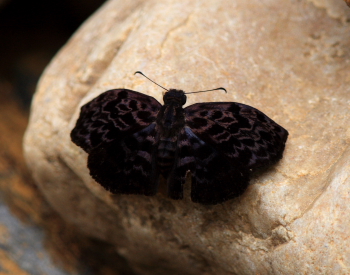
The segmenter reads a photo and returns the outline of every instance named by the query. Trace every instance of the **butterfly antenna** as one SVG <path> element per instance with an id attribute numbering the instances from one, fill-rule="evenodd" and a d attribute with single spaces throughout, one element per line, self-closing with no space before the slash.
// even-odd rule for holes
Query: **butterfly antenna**
<path id="1" fill-rule="evenodd" d="M 225 88 L 221 87 L 220 88 L 212 89 L 211 90 L 199 91 L 194 92 L 184 93 L 187 94 L 198 93 L 211 91 L 220 90 L 224 90 L 226 94 L 227 92 L 227 90 Z"/>
<path id="2" fill-rule="evenodd" d="M 134 74 L 134 75 L 139 74 L 143 75 L 143 76 L 158 86 L 164 89 L 165 90 L 169 91 L 169 90 L 160 85 L 149 78 L 140 71 L 136 71 Z"/>

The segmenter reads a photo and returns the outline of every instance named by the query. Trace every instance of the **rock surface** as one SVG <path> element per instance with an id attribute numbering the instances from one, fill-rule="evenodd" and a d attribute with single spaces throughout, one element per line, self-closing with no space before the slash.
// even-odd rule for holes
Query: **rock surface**
<path id="1" fill-rule="evenodd" d="M 350 213 L 349 209 L 350 139 L 349 121 L 350 117 L 350 10 L 335 8 L 339 1 L 227 1 L 223 0 L 195 1 L 189 0 L 171 1 L 111 0 L 82 26 L 46 69 L 33 102 L 30 123 L 25 136 L 24 146 L 27 162 L 40 189 L 48 201 L 65 220 L 78 226 L 84 233 L 111 243 L 139 274 L 348 274 L 350 270 Z M 125 87 L 151 95 L 161 102 L 162 91 L 144 78 L 132 74 L 139 69 L 165 87 L 194 91 L 223 86 L 229 94 L 209 93 L 189 96 L 187 105 L 207 101 L 237 101 L 256 107 L 287 129 L 290 133 L 283 160 L 271 169 L 252 179 L 251 185 L 243 196 L 216 206 L 204 206 L 192 203 L 187 196 L 183 201 L 172 201 L 159 194 L 155 197 L 111 195 L 90 178 L 86 164 L 87 155 L 70 141 L 69 134 L 78 116 L 80 106 L 108 89 Z"/>

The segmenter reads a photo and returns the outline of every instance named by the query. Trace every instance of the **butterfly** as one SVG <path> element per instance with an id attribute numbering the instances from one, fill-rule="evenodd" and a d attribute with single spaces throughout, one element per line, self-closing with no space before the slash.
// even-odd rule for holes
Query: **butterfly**
<path id="1" fill-rule="evenodd" d="M 282 157 L 289 132 L 260 111 L 250 106 L 234 102 L 217 102 L 197 103 L 183 108 L 187 98 L 185 91 L 174 89 L 166 89 L 138 71 L 142 75 L 167 91 L 163 97 L 164 105 L 160 104 L 155 98 L 129 89 L 115 89 L 104 92 L 83 106 L 75 127 L 71 133 L 71 140 L 88 153 L 88 166 L 91 176 L 106 189 L 115 194 L 140 194 L 149 196 L 156 195 L 161 178 L 165 179 L 169 198 L 177 200 L 183 198 L 183 190 L 188 170 L 191 175 L 191 201 L 203 204 L 218 204 L 241 195 L 249 184 L 250 175 L 254 170 L 273 165 Z"/>

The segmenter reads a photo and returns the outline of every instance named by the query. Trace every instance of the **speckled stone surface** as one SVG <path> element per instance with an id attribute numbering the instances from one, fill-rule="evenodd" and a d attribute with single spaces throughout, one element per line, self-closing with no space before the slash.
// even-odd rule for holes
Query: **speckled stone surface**
<path id="1" fill-rule="evenodd" d="M 350 137 L 349 123 L 350 115 L 350 11 L 342 1 L 214 1 L 116 1 L 110 1 L 85 23 L 49 65 L 41 80 L 33 103 L 30 122 L 24 143 L 27 162 L 40 189 L 48 201 L 65 220 L 78 226 L 84 233 L 112 244 L 139 274 L 348 274 L 350 270 L 350 213 L 349 209 Z M 109 88 L 129 88 L 151 95 L 161 101 L 161 90 L 143 78 L 132 75 L 139 69 L 164 86 L 189 91 L 225 87 L 229 94 L 208 93 L 189 96 L 187 104 L 209 101 L 237 101 L 256 107 L 287 129 L 290 134 L 283 160 L 273 168 L 253 178 L 247 192 L 239 198 L 216 206 L 204 206 L 192 203 L 187 196 L 183 201 L 171 201 L 160 194 L 154 197 L 111 195 L 90 178 L 86 164 L 87 155 L 70 141 L 69 134 L 78 116 L 80 106 Z M 344 5 L 344 9 L 339 9 L 339 2 Z"/>

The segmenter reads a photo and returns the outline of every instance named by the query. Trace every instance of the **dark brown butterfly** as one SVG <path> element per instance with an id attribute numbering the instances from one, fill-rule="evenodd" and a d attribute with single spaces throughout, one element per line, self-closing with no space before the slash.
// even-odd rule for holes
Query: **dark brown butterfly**
<path id="1" fill-rule="evenodd" d="M 191 201 L 205 204 L 217 204 L 241 195 L 248 186 L 250 173 L 255 169 L 272 165 L 282 158 L 288 134 L 286 130 L 257 109 L 240 103 L 230 102 L 199 103 L 183 108 L 186 101 L 186 96 L 183 90 L 170 89 L 163 95 L 164 106 L 152 97 L 138 92 L 126 89 L 113 89 L 105 92 L 83 106 L 75 127 L 71 133 L 71 140 L 88 153 L 88 166 L 91 176 L 106 189 L 117 194 L 140 194 L 151 196 L 157 193 L 161 174 L 166 180 L 168 196 L 173 199 L 183 199 L 183 187 L 185 183 L 187 170 L 191 172 Z"/>

